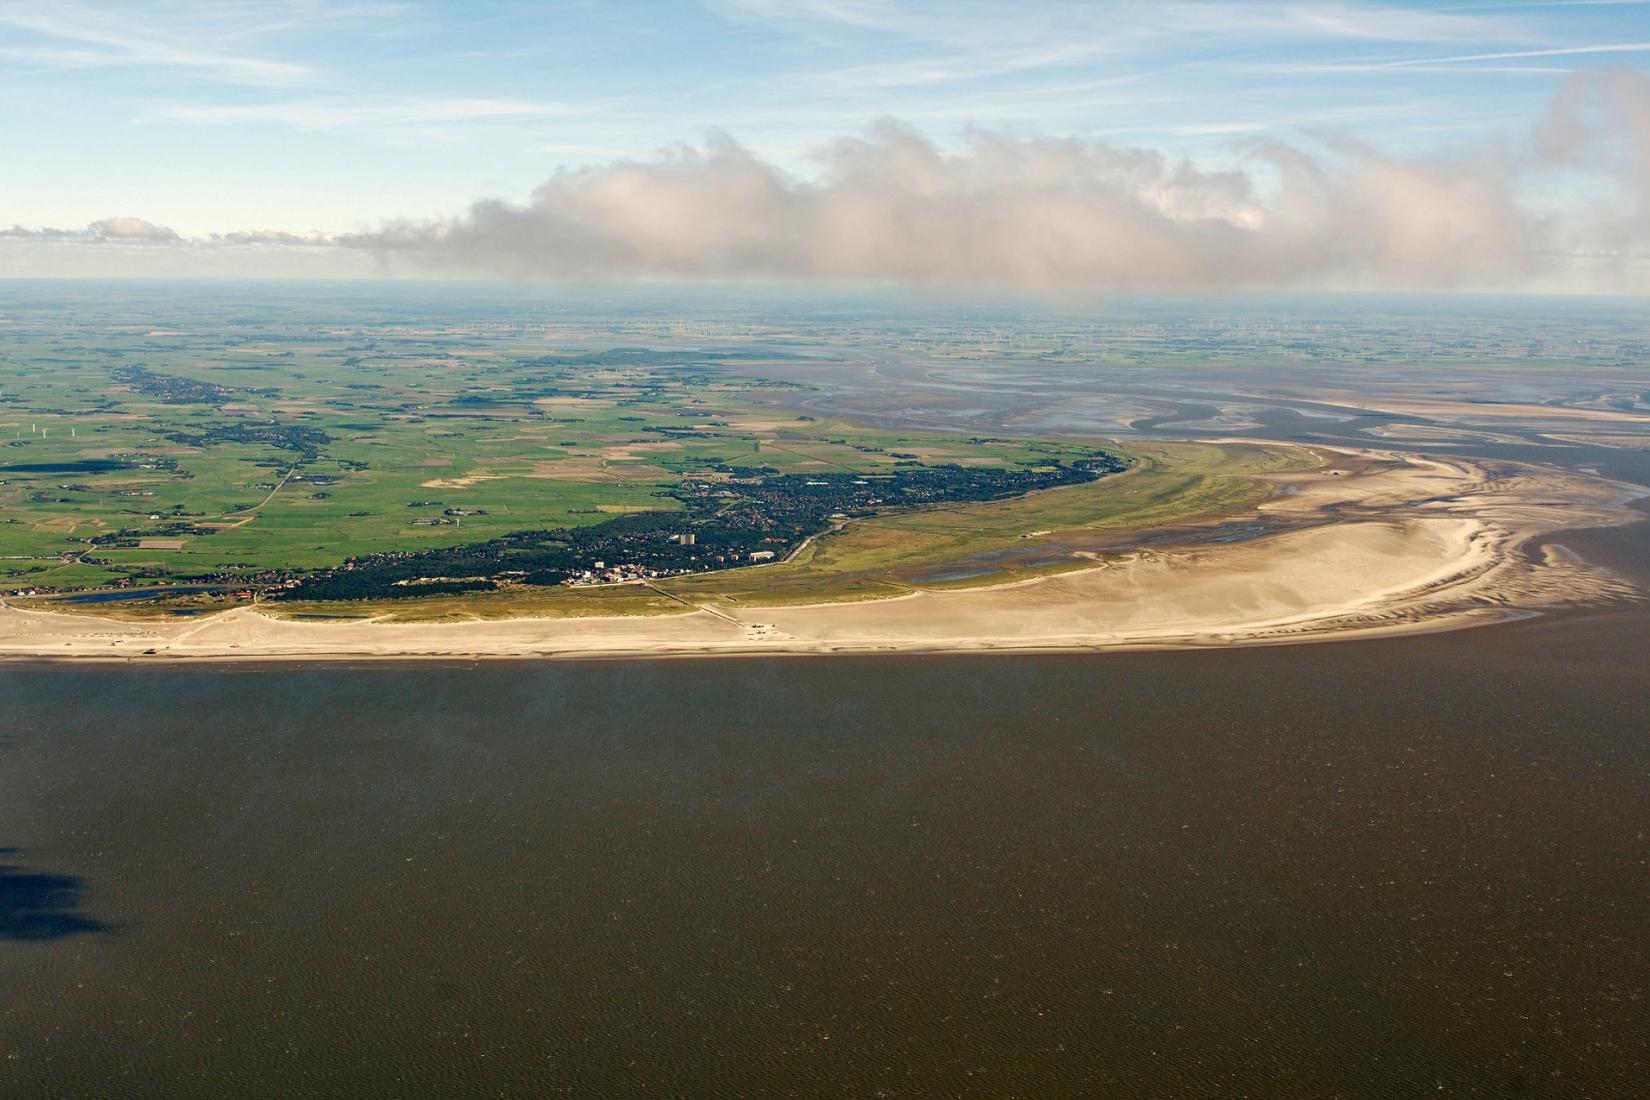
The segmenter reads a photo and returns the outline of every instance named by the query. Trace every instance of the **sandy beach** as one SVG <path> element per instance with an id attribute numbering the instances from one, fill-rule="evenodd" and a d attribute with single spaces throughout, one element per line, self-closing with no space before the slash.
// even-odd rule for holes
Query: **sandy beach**
<path id="1" fill-rule="evenodd" d="M 1562 530 L 1633 522 L 1631 486 L 1542 468 L 1372 451 L 1340 453 L 1360 460 L 1356 469 L 1277 478 L 1280 492 L 1258 507 L 1259 514 L 1290 529 L 1245 541 L 1138 550 L 1098 561 L 1091 567 L 988 587 L 921 591 L 881 601 L 737 609 L 723 602 L 674 615 L 414 623 L 292 620 L 246 606 L 198 618 L 135 622 L 39 607 L 0 606 L 0 659 L 196 660 L 647 657 L 716 655 L 1139 649 L 1309 641 L 1454 629 L 1570 605 L 1637 596 L 1636 589 L 1541 538 Z"/>

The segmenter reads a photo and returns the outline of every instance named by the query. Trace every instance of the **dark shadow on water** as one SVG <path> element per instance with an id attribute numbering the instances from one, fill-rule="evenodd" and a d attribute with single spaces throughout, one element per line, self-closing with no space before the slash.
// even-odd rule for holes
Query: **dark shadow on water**
<path id="1" fill-rule="evenodd" d="M 81 934 L 111 931 L 109 925 L 85 914 L 80 908 L 85 885 L 75 876 L 30 871 L 12 863 L 0 863 L 0 941 L 43 941 Z M 17 854 L 18 848 L 0 848 L 0 859 Z"/>

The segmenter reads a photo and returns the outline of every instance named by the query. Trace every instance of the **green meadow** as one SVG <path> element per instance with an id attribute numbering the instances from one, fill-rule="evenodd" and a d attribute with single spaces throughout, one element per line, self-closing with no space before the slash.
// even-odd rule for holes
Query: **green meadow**
<path id="1" fill-rule="evenodd" d="M 470 331 L 443 335 L 398 329 L 338 334 L 247 333 L 210 326 L 187 330 L 87 326 L 66 331 L 15 331 L 0 364 L 0 586 L 59 592 L 116 585 L 248 581 L 330 567 L 358 555 L 473 543 L 515 531 L 598 523 L 627 512 L 681 507 L 667 492 L 685 477 L 742 468 L 875 474 L 905 463 L 1032 467 L 1093 453 L 1094 441 L 967 438 L 929 433 L 889 432 L 797 414 L 786 406 L 799 387 L 740 374 L 761 352 L 554 348 Z"/>

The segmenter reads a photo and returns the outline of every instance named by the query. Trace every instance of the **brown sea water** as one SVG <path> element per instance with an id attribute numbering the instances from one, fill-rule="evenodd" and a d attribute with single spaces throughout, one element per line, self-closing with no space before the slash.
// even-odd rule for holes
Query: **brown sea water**
<path id="1" fill-rule="evenodd" d="M 11 666 L 0 671 L 0 1083 L 3 1096 L 430 1095 L 1349 1097 L 1644 1096 L 1650 1040 L 1650 616 L 1629 608 L 1396 641 L 1209 652 L 1060 656 L 205 668 Z"/>
<path id="2" fill-rule="evenodd" d="M 407 1096 L 1380 1097 L 1644 1097 L 1650 1073 L 1650 611 L 1627 605 L 1426 638 L 1266 649 L 1073 656 L 231 667 L 0 667 L 0 1096 Z M 1163 432 L 1268 391 L 1272 367 L 1179 379 L 1069 363 L 1016 377 L 877 354 L 877 373 L 836 370 L 816 401 L 831 414 L 968 431 L 1103 431 L 1093 414 L 1132 396 L 1155 403 L 1136 429 Z M 446 288 L 418 303 L 333 287 L 297 312 L 338 320 L 550 315 L 551 303 L 487 302 L 501 292 Z M 1389 418 L 1281 396 L 1260 401 L 1252 436 L 1365 445 Z M 1473 454 L 1581 466 L 1650 486 L 1650 450 L 1559 445 L 1535 432 Z M 1555 539 L 1650 584 L 1650 527 Z M 217 294 L 240 311 L 246 290 L 131 288 L 145 324 Z M 67 285 L 73 315 L 107 302 L 110 288 Z"/>

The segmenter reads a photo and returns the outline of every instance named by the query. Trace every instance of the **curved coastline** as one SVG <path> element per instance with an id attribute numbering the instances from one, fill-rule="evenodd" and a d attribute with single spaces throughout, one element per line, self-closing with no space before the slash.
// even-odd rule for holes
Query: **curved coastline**
<path id="1" fill-rule="evenodd" d="M 179 621 L 136 622 L 0 604 L 0 660 L 210 661 L 680 657 L 911 652 L 1015 652 L 1185 648 L 1301 642 L 1432 632 L 1502 621 L 1548 609 L 1638 596 L 1631 584 L 1539 540 L 1561 530 L 1626 524 L 1643 518 L 1626 506 L 1640 491 L 1621 483 L 1545 468 L 1381 451 L 1321 448 L 1368 460 L 1365 471 L 1280 476 L 1289 489 L 1258 506 L 1258 514 L 1289 529 L 1239 542 L 1142 549 L 1091 566 L 984 587 L 919 589 L 887 600 L 744 608 L 710 603 L 679 614 L 413 623 L 372 621 L 324 622 L 277 618 L 249 606 Z"/>

